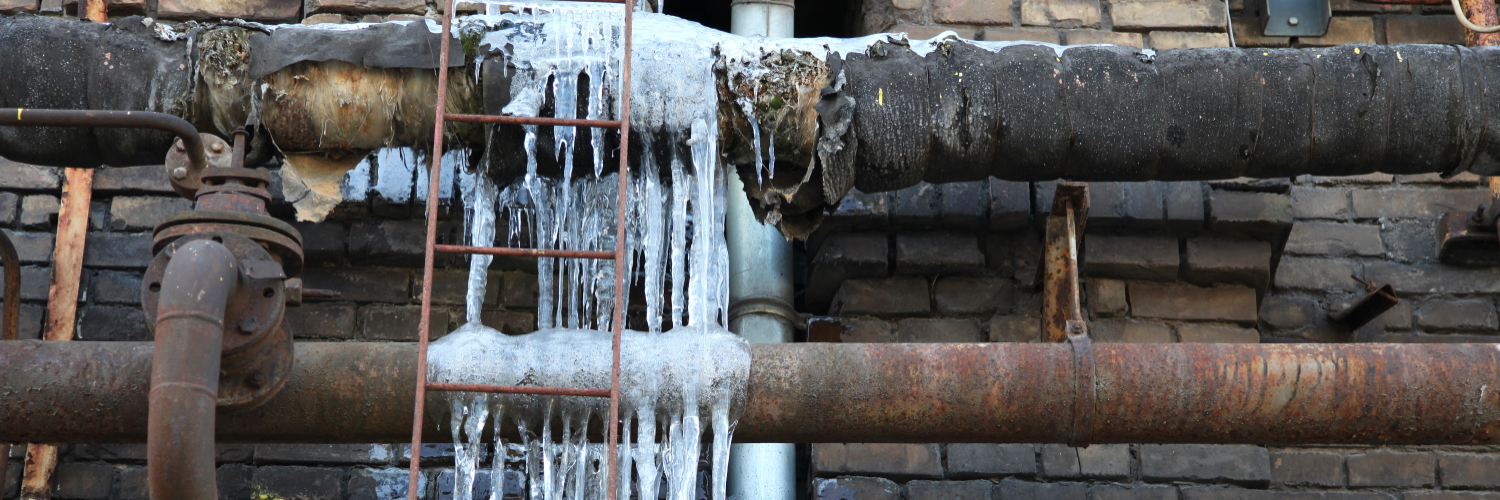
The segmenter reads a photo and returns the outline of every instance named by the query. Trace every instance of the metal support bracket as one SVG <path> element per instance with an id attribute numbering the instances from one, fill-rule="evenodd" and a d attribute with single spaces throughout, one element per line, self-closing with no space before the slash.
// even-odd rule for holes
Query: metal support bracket
<path id="1" fill-rule="evenodd" d="M 1061 182 L 1057 185 L 1052 209 L 1046 220 L 1046 228 L 1043 265 L 1039 267 L 1043 290 L 1042 341 L 1047 342 L 1063 342 L 1069 338 L 1070 323 L 1078 323 L 1071 328 L 1086 335 L 1080 304 L 1080 295 L 1078 265 L 1081 238 L 1087 220 L 1089 208 L 1089 195 L 1086 183 Z"/>

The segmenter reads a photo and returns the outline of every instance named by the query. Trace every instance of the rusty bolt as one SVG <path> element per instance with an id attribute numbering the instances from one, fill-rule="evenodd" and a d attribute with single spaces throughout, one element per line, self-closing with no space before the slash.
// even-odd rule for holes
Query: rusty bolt
<path id="1" fill-rule="evenodd" d="M 221 153 L 224 147 L 223 143 L 219 142 L 214 142 L 211 147 L 212 152 L 217 153 Z"/>
<path id="2" fill-rule="evenodd" d="M 184 167 L 178 167 L 172 170 L 172 178 L 179 180 L 185 179 L 187 172 Z"/>
<path id="3" fill-rule="evenodd" d="M 178 139 L 174 144 L 174 147 L 177 151 L 182 152 L 180 151 L 185 151 L 185 146 L 182 140 Z"/>
<path id="4" fill-rule="evenodd" d="M 246 379 L 246 383 L 253 389 L 258 389 L 264 386 L 266 382 L 266 376 L 263 372 L 257 371 Z"/>
<path id="5" fill-rule="evenodd" d="M 258 322 L 254 316 L 248 316 L 239 321 L 239 328 L 241 333 L 250 334 L 254 332 L 258 326 Z"/>

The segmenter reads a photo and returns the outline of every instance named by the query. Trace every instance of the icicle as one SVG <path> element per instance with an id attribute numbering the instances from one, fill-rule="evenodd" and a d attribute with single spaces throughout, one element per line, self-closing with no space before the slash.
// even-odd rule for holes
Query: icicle
<path id="1" fill-rule="evenodd" d="M 472 217 L 467 226 L 470 230 L 470 245 L 478 247 L 493 246 L 495 238 L 497 192 L 493 183 L 488 176 L 481 174 L 475 176 L 472 189 L 472 200 L 466 199 L 466 203 L 472 208 L 465 212 Z M 472 254 L 470 258 L 470 266 L 467 286 L 466 305 L 466 322 L 480 322 L 487 287 L 488 269 L 493 260 L 492 255 Z"/>
<path id="2" fill-rule="evenodd" d="M 507 455 L 507 449 L 502 435 L 505 404 L 497 404 L 492 413 L 493 417 L 494 451 L 491 464 L 491 473 L 490 496 L 488 500 L 501 500 L 505 492 L 505 459 Z"/>

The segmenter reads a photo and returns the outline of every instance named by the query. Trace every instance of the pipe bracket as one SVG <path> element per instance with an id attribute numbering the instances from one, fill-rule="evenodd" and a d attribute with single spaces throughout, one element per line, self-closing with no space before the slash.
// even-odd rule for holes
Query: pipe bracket
<path id="1" fill-rule="evenodd" d="M 1067 339 L 1072 348 L 1075 385 L 1073 424 L 1068 446 L 1082 448 L 1090 445 L 1093 435 L 1093 420 L 1096 401 L 1095 368 L 1096 358 L 1092 344 L 1082 321 L 1068 321 L 1070 333 Z M 1081 333 L 1071 333 L 1075 330 Z"/>

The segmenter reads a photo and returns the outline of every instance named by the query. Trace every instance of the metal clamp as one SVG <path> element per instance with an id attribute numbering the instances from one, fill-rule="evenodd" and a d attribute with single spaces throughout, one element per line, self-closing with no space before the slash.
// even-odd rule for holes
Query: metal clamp
<path id="1" fill-rule="evenodd" d="M 1066 341 L 1072 346 L 1075 383 L 1073 422 L 1072 431 L 1068 443 L 1070 447 L 1080 448 L 1089 446 L 1092 440 L 1094 414 L 1096 399 L 1095 370 L 1095 355 L 1091 340 L 1086 332 L 1086 328 L 1081 321 L 1069 321 L 1070 335 Z M 1070 334 L 1076 329 L 1082 333 Z"/>

